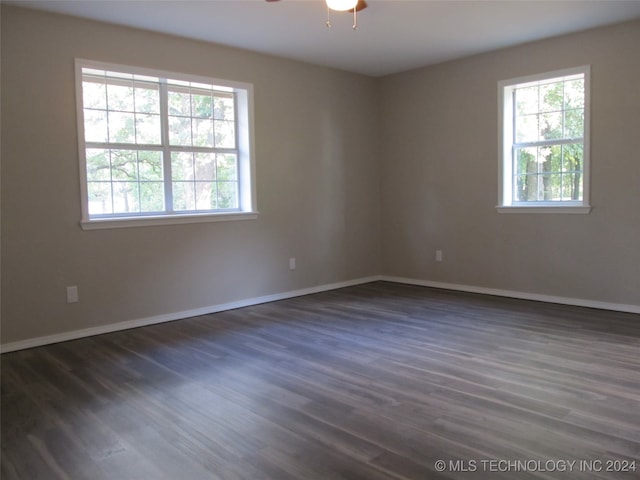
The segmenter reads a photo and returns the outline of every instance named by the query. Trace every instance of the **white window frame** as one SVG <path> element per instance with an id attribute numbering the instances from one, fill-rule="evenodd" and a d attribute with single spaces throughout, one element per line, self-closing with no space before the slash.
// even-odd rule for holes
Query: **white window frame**
<path id="1" fill-rule="evenodd" d="M 83 230 L 177 224 L 243 220 L 257 219 L 254 147 L 253 102 L 253 85 L 249 83 L 225 80 L 193 75 L 122 65 L 82 59 L 75 59 L 77 121 L 82 218 L 80 224 Z M 236 96 L 236 124 L 238 171 L 238 194 L 239 208 L 231 210 L 211 211 L 165 212 L 149 214 L 145 213 L 124 215 L 94 216 L 89 215 L 85 136 L 84 129 L 83 86 L 83 68 L 120 72 L 130 74 L 220 86 L 230 89 Z M 162 147 L 166 155 L 168 141 L 165 137 Z M 164 183 L 171 182 L 170 178 L 164 177 Z M 160 115 L 167 115 L 163 110 Z"/>
<path id="2" fill-rule="evenodd" d="M 496 208 L 499 213 L 553 213 L 586 214 L 591 211 L 590 200 L 590 65 L 575 67 L 505 80 L 498 82 L 498 109 L 499 195 L 499 202 Z M 584 75 L 584 86 L 585 90 L 584 109 L 583 162 L 583 195 L 581 201 L 568 200 L 517 202 L 513 200 L 513 177 L 514 117 L 513 92 L 515 88 L 524 84 L 571 76 L 579 74 Z"/>

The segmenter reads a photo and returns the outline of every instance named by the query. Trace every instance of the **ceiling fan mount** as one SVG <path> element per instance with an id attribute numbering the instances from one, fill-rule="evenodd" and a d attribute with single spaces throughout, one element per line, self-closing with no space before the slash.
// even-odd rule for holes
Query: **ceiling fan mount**
<path id="1" fill-rule="evenodd" d="M 357 0 L 356 6 L 355 7 L 355 11 L 358 12 L 365 9 L 368 6 L 366 1 L 364 0 Z M 346 10 L 341 10 L 333 9 L 336 11 L 347 11 L 351 12 L 354 10 L 350 8 Z M 268 2 L 277 2 L 281 0 L 279 0 L 265 0 Z M 329 8 L 331 8 L 330 3 L 333 3 L 330 1 L 326 2 Z"/>
<path id="2" fill-rule="evenodd" d="M 367 4 L 365 0 L 325 0 L 327 7 L 327 19 L 325 24 L 327 28 L 331 28 L 330 11 L 341 12 L 353 12 L 353 28 L 355 31 L 358 27 L 357 20 L 357 13 L 367 7 Z M 268 2 L 276 2 L 281 0 L 265 0 Z"/>

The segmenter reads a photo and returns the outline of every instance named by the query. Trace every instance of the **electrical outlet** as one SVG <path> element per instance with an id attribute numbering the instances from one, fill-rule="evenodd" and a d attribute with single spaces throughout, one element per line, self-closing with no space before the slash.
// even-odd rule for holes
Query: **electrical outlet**
<path id="1" fill-rule="evenodd" d="M 75 303 L 79 301 L 78 287 L 76 286 L 68 286 L 67 288 L 66 286 L 66 291 L 67 303 Z"/>
<path id="2" fill-rule="evenodd" d="M 435 260 L 438 262 L 442 262 L 443 260 L 443 251 L 441 250 L 436 250 L 435 253 Z"/>
<path id="3" fill-rule="evenodd" d="M 289 260 L 289 269 L 291 270 L 295 270 L 296 268 L 296 259 L 293 257 L 292 256 Z"/>

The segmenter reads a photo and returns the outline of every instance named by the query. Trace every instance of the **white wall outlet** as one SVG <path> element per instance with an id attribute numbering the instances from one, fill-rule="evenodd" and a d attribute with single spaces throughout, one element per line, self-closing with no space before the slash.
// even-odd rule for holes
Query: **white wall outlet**
<path id="1" fill-rule="evenodd" d="M 76 286 L 68 286 L 67 288 L 66 286 L 66 291 L 67 303 L 75 303 L 79 301 L 78 287 Z"/>
<path id="2" fill-rule="evenodd" d="M 296 259 L 293 257 L 292 256 L 289 260 L 289 269 L 291 270 L 295 270 L 296 268 Z"/>
<path id="3" fill-rule="evenodd" d="M 436 250 L 435 253 L 435 260 L 438 262 L 442 262 L 443 260 L 443 251 L 441 250 Z"/>

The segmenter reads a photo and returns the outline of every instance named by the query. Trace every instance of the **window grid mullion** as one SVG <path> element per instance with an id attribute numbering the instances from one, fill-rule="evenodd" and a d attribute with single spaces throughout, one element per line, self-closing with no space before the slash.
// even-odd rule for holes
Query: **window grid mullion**
<path id="1" fill-rule="evenodd" d="M 184 146 L 186 145 L 179 146 L 175 145 L 171 145 L 169 148 L 174 152 L 178 152 L 191 153 L 189 152 L 198 153 L 205 153 L 222 154 L 229 153 L 238 154 L 239 150 L 236 148 L 205 147 L 191 146 Z"/>
<path id="2" fill-rule="evenodd" d="M 564 198 L 563 180 L 564 178 L 563 165 L 563 161 L 564 155 L 563 157 L 564 146 L 560 144 L 560 159 L 559 170 L 554 171 L 550 172 L 555 175 L 559 175 L 560 179 L 560 183 L 559 198 L 561 202 Z M 564 97 L 564 92 L 563 94 L 563 99 Z"/>
<path id="3" fill-rule="evenodd" d="M 538 141 L 526 142 L 514 143 L 513 146 L 515 148 L 539 147 L 580 143 L 584 143 L 584 137 L 577 137 L 575 138 L 562 139 L 548 140 L 542 140 Z"/>
<path id="4" fill-rule="evenodd" d="M 85 144 L 86 148 L 96 148 L 103 149 L 124 150 L 149 151 L 161 151 L 165 148 L 161 145 L 141 144 L 116 143 L 100 142 L 91 142 L 87 141 Z"/>
<path id="5" fill-rule="evenodd" d="M 109 150 L 109 187 L 111 195 L 111 209 L 112 215 L 115 211 L 114 192 L 113 167 L 112 156 L 112 152 L 113 151 Z"/>
<path id="6" fill-rule="evenodd" d="M 511 178 L 511 196 L 513 202 L 517 198 L 517 182 L 519 171 L 518 172 L 516 153 L 516 124 L 517 114 L 516 110 L 517 100 L 517 89 L 514 88 L 511 93 L 512 95 L 512 104 L 511 115 L 512 119 L 511 158 Z"/>
<path id="7" fill-rule="evenodd" d="M 140 151 L 136 152 L 136 180 L 138 195 L 138 211 L 142 211 L 142 194 L 141 190 L 140 171 L 140 161 L 139 152 Z M 135 102 L 134 105 L 135 107 Z"/>
<path id="8" fill-rule="evenodd" d="M 170 213 L 174 213 L 173 202 L 172 177 L 171 168 L 171 151 L 169 143 L 169 137 L 168 92 L 166 80 L 161 80 L 159 85 L 160 101 L 161 135 L 163 166 L 165 208 L 165 212 Z"/>
<path id="9" fill-rule="evenodd" d="M 541 195 L 541 187 L 540 183 L 541 169 L 541 164 L 538 159 L 539 151 L 539 139 L 536 143 L 536 201 L 540 201 Z M 537 119 L 537 129 L 538 127 L 537 135 L 538 139 L 540 138 L 541 116 L 541 89 L 539 84 L 537 87 L 538 100 L 537 113 L 536 115 Z"/>
<path id="10" fill-rule="evenodd" d="M 239 148 L 239 132 L 237 127 L 238 123 L 238 108 L 237 97 L 234 93 L 233 98 L 234 112 L 234 116 L 233 121 L 235 126 L 234 131 L 234 144 L 237 150 Z M 242 181 L 242 171 L 239 167 L 238 162 L 238 156 L 236 153 L 236 190 L 237 204 L 240 205 L 240 193 L 239 186 Z M 217 189 L 216 195 L 218 195 L 219 189 Z"/>

